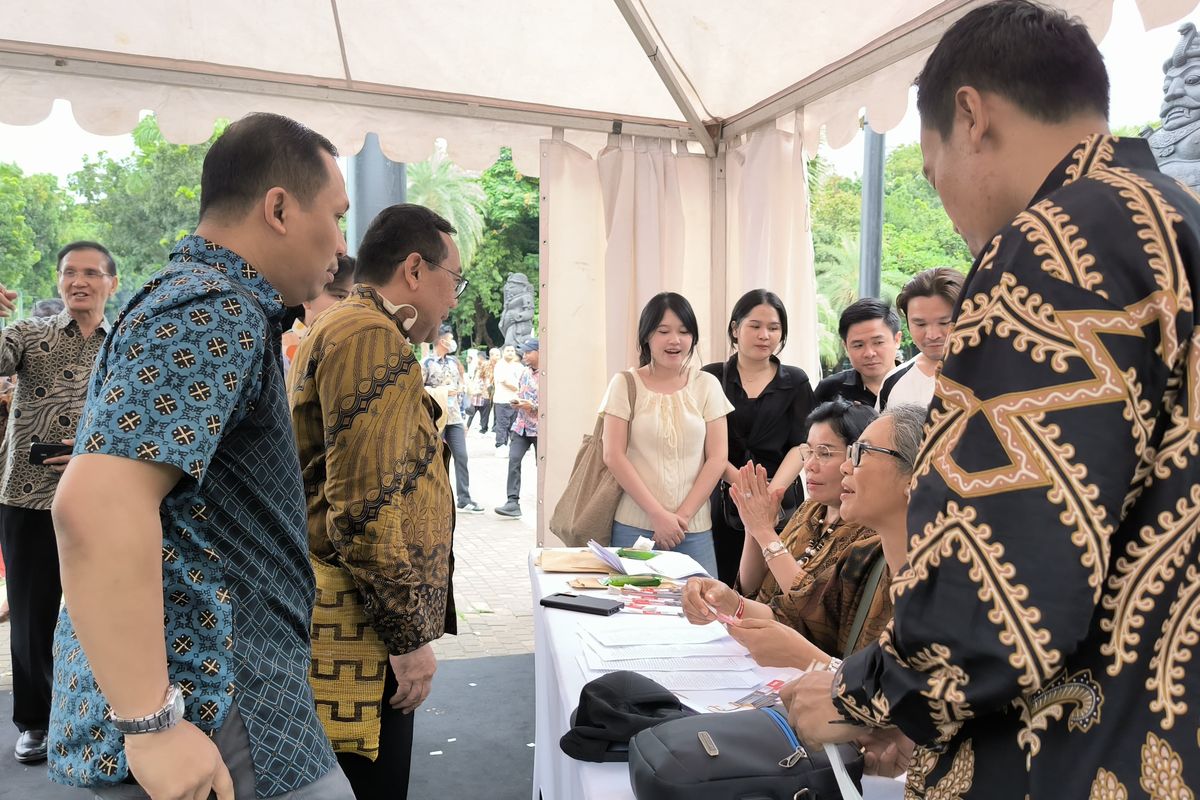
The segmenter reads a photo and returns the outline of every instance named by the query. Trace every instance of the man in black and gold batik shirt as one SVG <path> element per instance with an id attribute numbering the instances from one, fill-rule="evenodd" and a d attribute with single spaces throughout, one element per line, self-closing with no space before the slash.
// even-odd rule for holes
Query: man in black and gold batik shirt
<path id="1" fill-rule="evenodd" d="M 301 342 L 290 369 L 291 406 L 307 502 L 309 549 L 318 587 L 312 622 L 313 661 L 310 676 L 319 717 L 358 800 L 402 800 L 407 796 L 414 712 L 427 697 L 436 665 L 430 642 L 455 629 L 451 584 L 454 507 L 443 446 L 436 422 L 438 408 L 426 391 L 415 347 L 433 339 L 464 285 L 451 225 L 426 207 L 400 204 L 383 210 L 370 224 L 358 251 L 354 287 L 347 298 L 321 315 Z"/>
<path id="2" fill-rule="evenodd" d="M 877 740 L 892 725 L 917 744 L 908 773 L 909 798 L 1194 798 L 1200 789 L 1200 672 L 1193 663 L 1200 657 L 1200 341 L 1193 288 L 1200 279 L 1200 202 L 1158 170 L 1145 141 L 1107 136 L 1108 80 L 1099 54 L 1083 26 L 1024 0 L 1004 0 L 973 10 L 947 32 L 918 79 L 925 171 L 977 259 L 965 285 L 915 473 L 909 513 L 909 565 L 892 580 L 895 618 L 877 642 L 846 660 L 835 676 L 810 674 L 786 689 L 791 718 L 805 741 Z"/>

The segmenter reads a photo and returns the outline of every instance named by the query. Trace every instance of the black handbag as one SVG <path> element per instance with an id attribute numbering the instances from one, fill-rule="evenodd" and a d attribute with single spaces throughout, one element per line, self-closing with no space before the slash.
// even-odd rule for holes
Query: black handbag
<path id="1" fill-rule="evenodd" d="M 705 714 L 668 721 L 635 734 L 629 745 L 629 767 L 632 787 L 637 800 L 836 800 L 842 797 L 833 768 L 823 748 L 804 748 L 782 713 L 774 707 L 719 714 Z M 840 744 L 837 749 L 856 788 L 861 792 L 863 757 L 856 745 Z"/>

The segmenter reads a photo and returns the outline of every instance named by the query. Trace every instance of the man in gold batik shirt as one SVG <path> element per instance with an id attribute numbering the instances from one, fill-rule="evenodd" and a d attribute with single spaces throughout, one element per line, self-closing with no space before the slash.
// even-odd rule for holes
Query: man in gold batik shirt
<path id="1" fill-rule="evenodd" d="M 371 224 L 359 248 L 354 286 L 348 298 L 322 314 L 301 342 L 290 369 L 291 405 L 307 501 L 309 550 L 318 584 L 312 627 L 313 665 L 310 676 L 319 715 L 358 800 L 403 798 L 407 795 L 414 711 L 428 695 L 436 662 L 429 643 L 455 628 L 451 585 L 454 504 L 436 418 L 441 412 L 425 390 L 416 345 L 432 340 L 464 286 L 451 224 L 423 206 L 396 205 L 382 211 Z"/>
<path id="2" fill-rule="evenodd" d="M 1183 800 L 1200 792 L 1200 539 L 1200 330 L 1192 288 L 1200 279 L 1200 204 L 1194 195 L 1158 170 L 1146 142 L 1108 136 L 1108 80 L 1100 55 L 1085 28 L 1054 11 L 1019 0 L 1002 0 L 971 11 L 947 31 L 918 79 L 925 172 L 977 259 L 965 283 L 915 473 L 908 519 L 909 565 L 893 579 L 894 619 L 878 641 L 846 660 L 836 675 L 811 673 L 786 688 L 791 720 L 807 743 L 859 739 L 875 747 L 891 725 L 915 742 L 906 798 L 1081 798 Z"/>

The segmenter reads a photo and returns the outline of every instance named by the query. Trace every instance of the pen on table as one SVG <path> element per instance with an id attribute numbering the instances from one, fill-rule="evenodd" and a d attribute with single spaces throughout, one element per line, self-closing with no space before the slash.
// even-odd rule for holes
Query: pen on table
<path id="1" fill-rule="evenodd" d="M 669 606 L 681 608 L 681 601 L 662 598 L 631 598 L 625 601 L 627 605 L 634 605 Z"/>

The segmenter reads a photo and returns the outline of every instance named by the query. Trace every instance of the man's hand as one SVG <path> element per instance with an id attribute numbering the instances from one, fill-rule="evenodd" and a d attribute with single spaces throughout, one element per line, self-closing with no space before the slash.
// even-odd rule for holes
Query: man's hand
<path id="1" fill-rule="evenodd" d="M 745 647 L 758 665 L 766 667 L 790 667 L 804 670 L 816 659 L 828 660 L 821 651 L 797 631 L 778 621 L 750 617 L 725 623 L 730 636 Z"/>
<path id="2" fill-rule="evenodd" d="M 786 684 L 780 691 L 780 696 L 788 711 L 788 720 L 802 741 L 809 746 L 853 741 L 864 732 L 863 728 L 840 721 L 841 717 L 832 702 L 831 695 L 834 673 L 824 670 L 813 670 Z"/>
<path id="3" fill-rule="evenodd" d="M 730 587 L 713 578 L 693 577 L 686 582 L 682 595 L 682 606 L 685 616 L 691 624 L 704 625 L 717 620 L 717 615 L 713 612 L 714 608 L 723 615 L 731 616 L 736 613 L 739 603 L 738 594 Z"/>
<path id="4" fill-rule="evenodd" d="M 411 713 L 424 702 L 430 692 L 432 679 L 437 667 L 437 663 L 430 644 L 426 644 L 411 652 L 400 655 L 389 655 L 389 660 L 398 685 L 397 693 L 389 700 L 390 707 L 399 709 L 404 713 Z"/>
<path id="5" fill-rule="evenodd" d="M 210 738 L 189 722 L 183 720 L 169 730 L 152 733 L 125 736 L 125 750 L 130 770 L 151 800 L 190 800 L 194 798 L 208 798 L 211 792 L 215 792 L 217 800 L 235 800 L 233 782 L 216 746 Z"/>
<path id="6" fill-rule="evenodd" d="M 45 459 L 43 463 L 55 472 L 60 474 L 65 472 L 67 466 L 73 456 L 70 454 L 61 456 L 57 456 Z M 74 438 L 60 440 L 64 444 L 73 446 L 75 442 Z"/>
<path id="7" fill-rule="evenodd" d="M 14 301 L 18 296 L 17 292 L 9 290 L 0 283 L 0 318 L 5 318 L 11 315 L 15 308 Z"/>
<path id="8" fill-rule="evenodd" d="M 856 742 L 865 748 L 864 759 L 864 773 L 872 775 L 893 778 L 905 773 L 909 768 L 914 748 L 914 742 L 896 728 L 871 729 L 869 733 L 857 737 Z"/>

